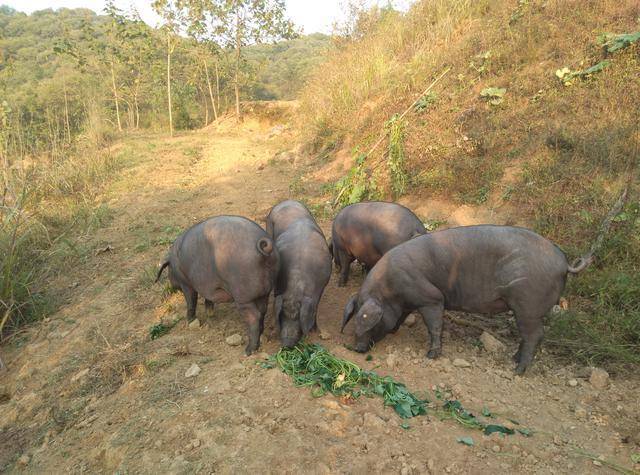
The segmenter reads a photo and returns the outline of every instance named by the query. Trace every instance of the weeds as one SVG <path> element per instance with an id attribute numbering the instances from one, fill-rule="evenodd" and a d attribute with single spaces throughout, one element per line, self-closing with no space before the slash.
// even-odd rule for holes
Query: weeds
<path id="1" fill-rule="evenodd" d="M 395 200 L 405 193 L 409 179 L 405 167 L 405 152 L 404 148 L 405 128 L 404 122 L 396 115 L 389 120 L 386 125 L 389 135 L 389 142 L 387 163 L 389 169 L 392 193 Z"/>

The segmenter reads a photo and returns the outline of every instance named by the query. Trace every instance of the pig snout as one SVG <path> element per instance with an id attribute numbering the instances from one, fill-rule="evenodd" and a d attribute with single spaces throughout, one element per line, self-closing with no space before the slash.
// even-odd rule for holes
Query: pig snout
<path id="1" fill-rule="evenodd" d="M 286 348 L 292 348 L 301 340 L 302 334 L 300 327 L 297 321 L 287 321 L 285 320 L 282 324 L 280 335 L 282 346 Z"/>
<path id="2" fill-rule="evenodd" d="M 356 338 L 355 346 L 354 348 L 356 352 L 360 353 L 364 353 L 368 352 L 373 345 L 374 341 L 367 335 L 365 335 Z"/>

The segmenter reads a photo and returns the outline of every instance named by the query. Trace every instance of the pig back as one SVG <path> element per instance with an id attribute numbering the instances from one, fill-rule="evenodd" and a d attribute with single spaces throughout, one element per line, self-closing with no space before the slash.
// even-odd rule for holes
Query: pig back
<path id="1" fill-rule="evenodd" d="M 331 255 L 325 237 L 315 223 L 307 220 L 298 220 L 288 227 L 286 231 L 279 235 L 276 241 L 280 260 L 278 279 L 277 293 L 284 293 L 288 287 L 296 286 L 304 289 L 304 294 L 311 297 L 323 290 L 330 278 L 332 266 L 331 261 Z"/>
<path id="2" fill-rule="evenodd" d="M 441 291 L 445 298 L 445 305 L 448 309 L 478 312 L 490 312 L 517 295 L 526 295 L 541 299 L 554 298 L 562 292 L 566 278 L 568 264 L 565 256 L 559 248 L 543 237 L 527 229 L 507 226 L 480 225 L 453 228 L 418 237 L 393 249 L 383 258 L 392 273 L 420 274 Z"/>
<path id="3" fill-rule="evenodd" d="M 415 214 L 405 207 L 395 203 L 381 202 L 362 202 L 345 207 L 338 215 L 334 221 L 332 229 L 332 237 L 334 244 L 338 244 L 359 260 L 371 267 L 388 251 L 394 247 L 416 236 L 427 232 L 422 223 Z"/>
<path id="4" fill-rule="evenodd" d="M 178 254 L 181 270 L 185 274 L 195 290 L 204 297 L 213 300 L 215 290 L 221 288 L 227 291 L 237 303 L 246 303 L 268 294 L 272 289 L 278 263 L 278 253 L 272 241 L 261 227 L 246 218 L 234 216 L 220 216 L 206 220 L 187 231 L 182 238 Z M 261 242 L 268 247 L 261 252 L 259 248 Z"/>

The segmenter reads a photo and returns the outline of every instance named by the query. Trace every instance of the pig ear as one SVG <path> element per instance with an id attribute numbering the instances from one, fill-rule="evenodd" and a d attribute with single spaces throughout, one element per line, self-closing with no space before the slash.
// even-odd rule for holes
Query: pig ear
<path id="1" fill-rule="evenodd" d="M 275 321 L 278 326 L 278 328 L 281 328 L 280 319 L 281 321 L 280 317 L 282 310 L 283 301 L 283 297 L 284 296 L 280 295 L 279 296 L 275 296 L 275 307 L 274 311 L 275 313 L 274 317 Z"/>
<path id="2" fill-rule="evenodd" d="M 316 309 L 313 300 L 305 296 L 302 301 L 300 312 L 300 318 L 301 328 L 304 335 L 307 335 L 312 329 L 315 325 L 316 321 Z"/>
<path id="3" fill-rule="evenodd" d="M 366 332 L 372 329 L 381 321 L 383 316 L 383 312 L 378 312 L 374 313 L 364 313 L 358 316 L 355 323 L 356 327 L 356 335 L 361 335 Z"/>
<path id="4" fill-rule="evenodd" d="M 341 332 L 342 334 L 345 327 L 352 317 L 356 310 L 357 298 L 357 294 L 354 294 L 350 299 L 345 307 L 343 317 Z"/>

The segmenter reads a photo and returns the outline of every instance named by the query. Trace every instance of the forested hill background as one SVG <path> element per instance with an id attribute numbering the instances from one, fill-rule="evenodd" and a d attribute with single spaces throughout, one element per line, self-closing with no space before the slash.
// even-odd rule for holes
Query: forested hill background
<path id="1" fill-rule="evenodd" d="M 112 10 L 109 15 L 98 14 L 88 9 L 42 10 L 28 15 L 0 5 L 0 94 L 3 110 L 0 115 L 11 121 L 11 145 L 22 156 L 47 150 L 56 152 L 80 133 L 92 134 L 94 141 L 119 129 L 167 129 L 166 83 L 166 43 L 164 32 L 144 24 L 135 12 L 128 13 Z M 201 127 L 214 119 L 210 96 L 209 83 L 218 109 L 226 110 L 233 101 L 231 57 L 222 49 L 206 51 L 202 45 L 184 35 L 178 37 L 172 56 L 172 92 L 174 128 L 179 130 Z M 314 34 L 272 44 L 250 45 L 243 51 L 241 99 L 290 99 L 296 96 L 311 68 L 321 60 L 330 43 L 330 38 L 322 34 Z M 119 103 L 120 127 L 116 115 L 116 95 Z"/>

